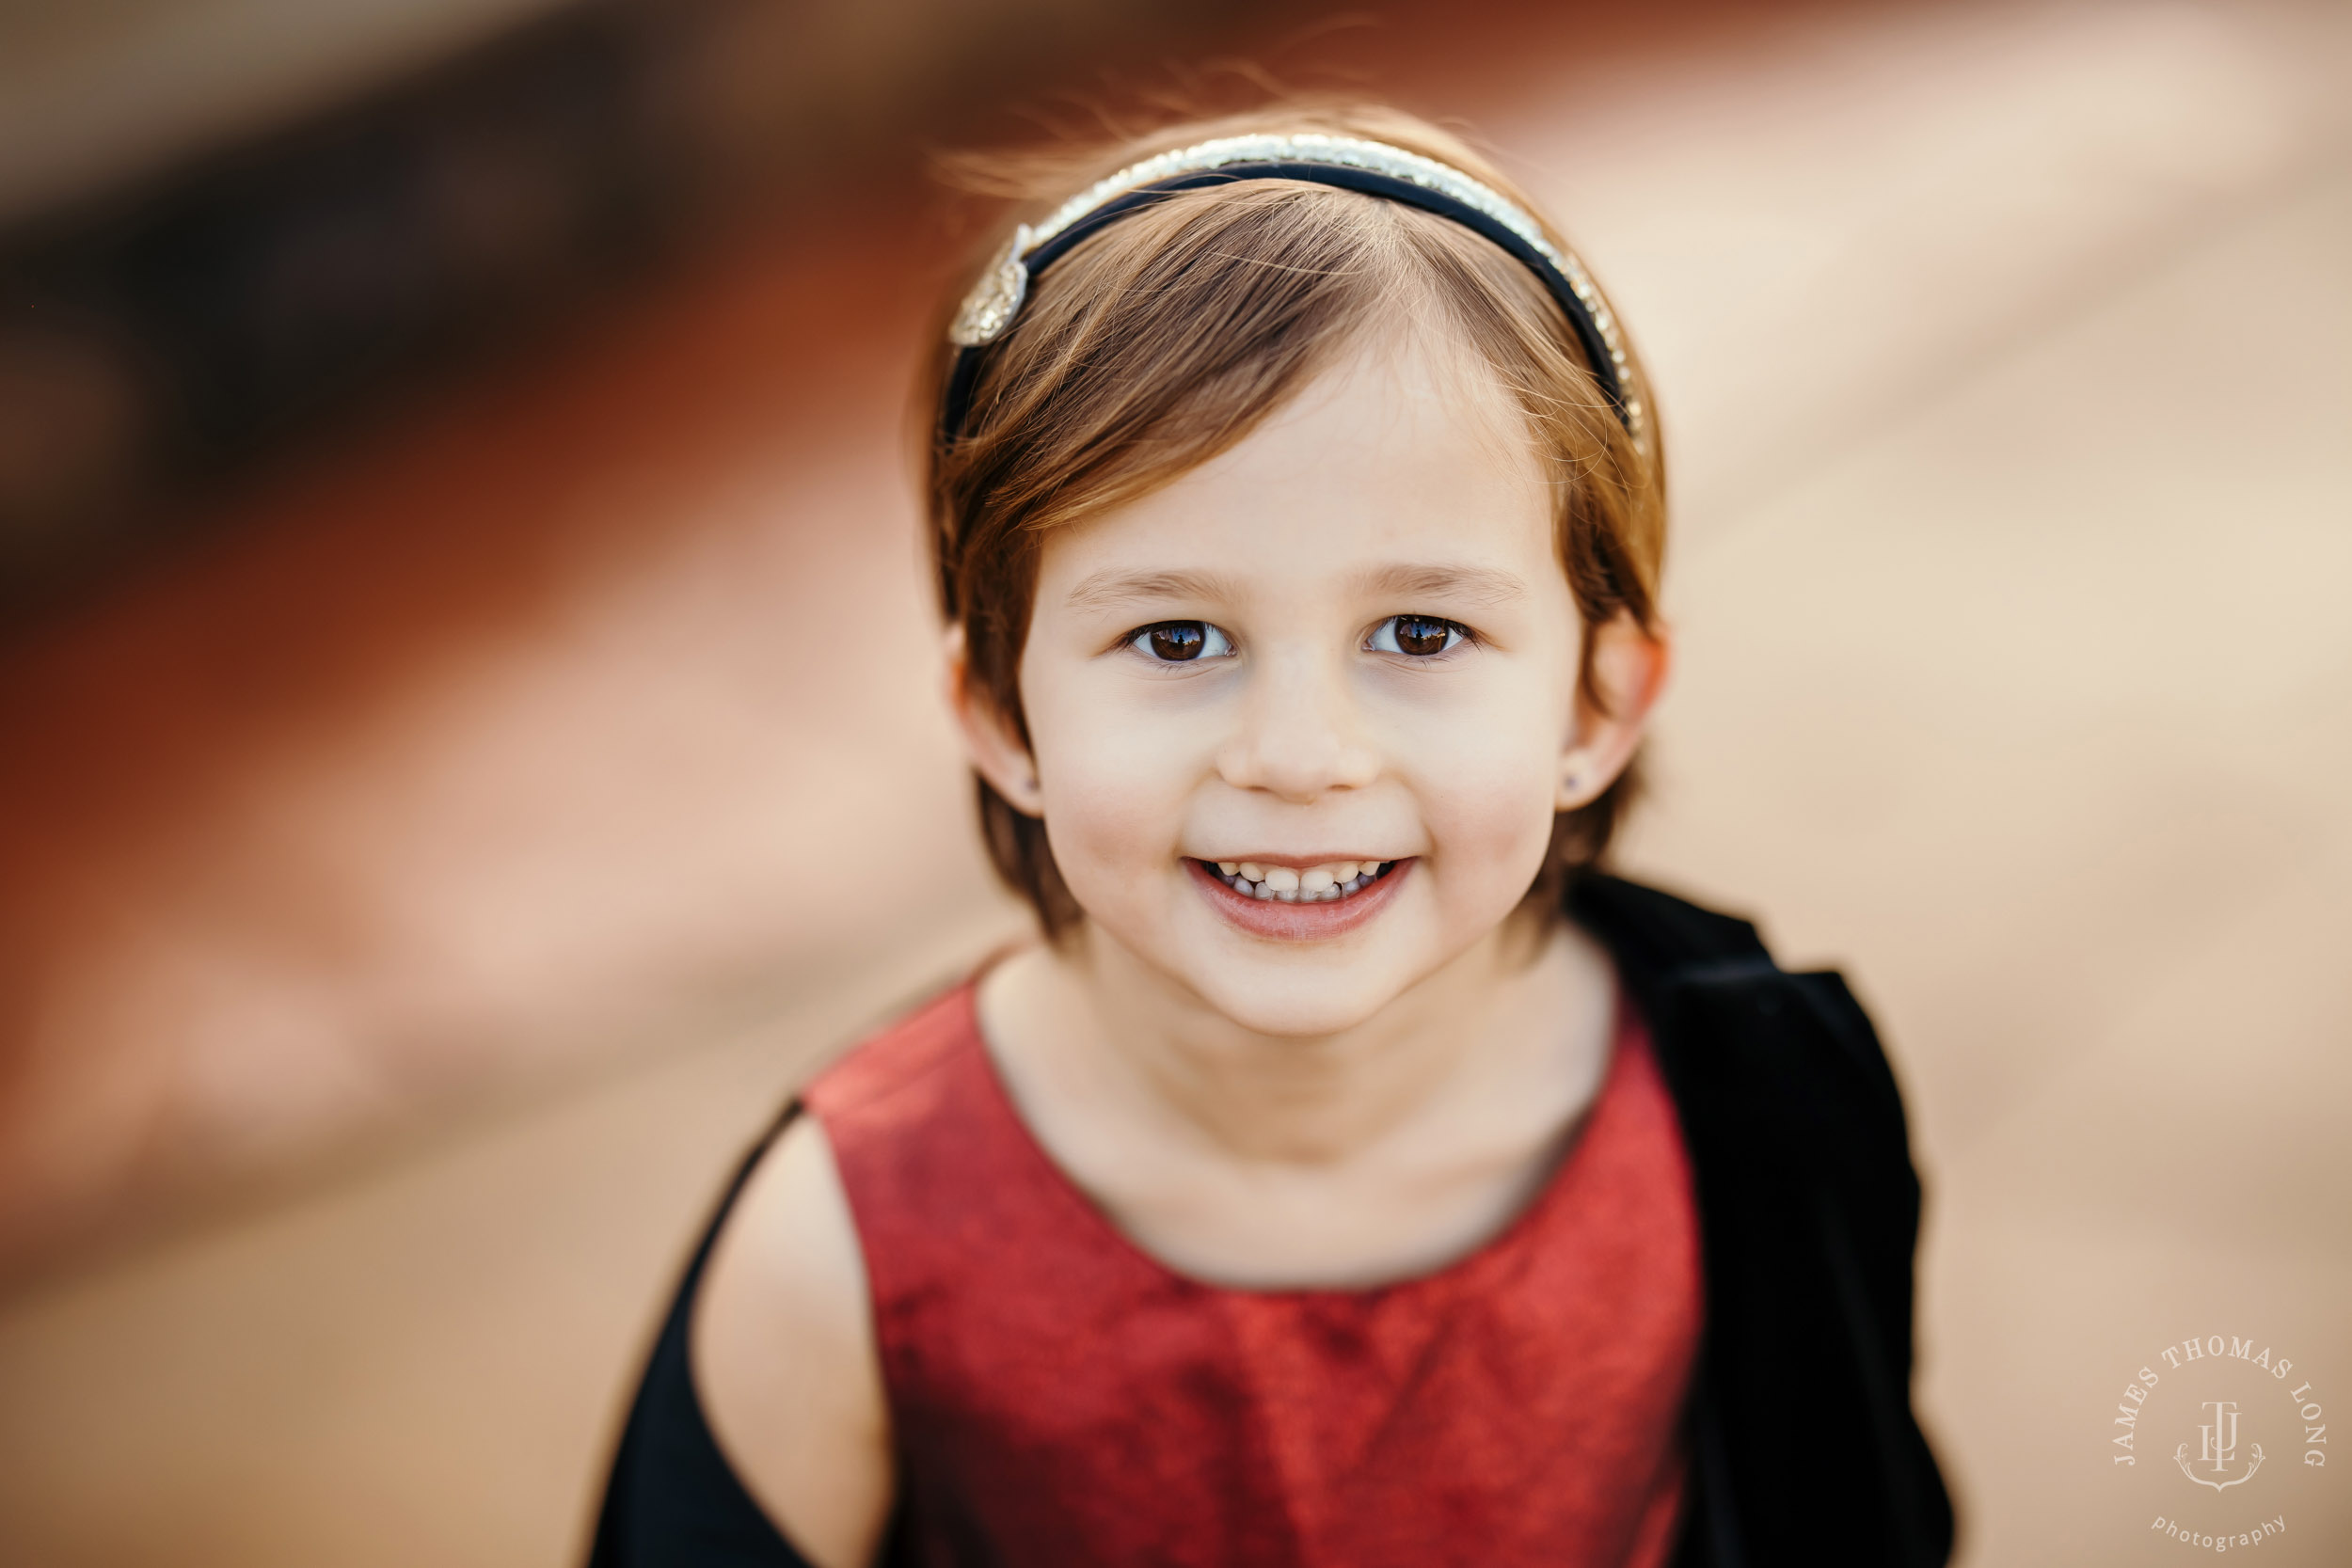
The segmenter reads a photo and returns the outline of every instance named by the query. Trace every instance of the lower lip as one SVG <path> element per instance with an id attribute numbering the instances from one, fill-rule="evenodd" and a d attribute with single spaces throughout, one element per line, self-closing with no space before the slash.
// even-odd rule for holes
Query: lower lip
<path id="1" fill-rule="evenodd" d="M 1271 940 L 1295 942 L 1324 941 L 1352 930 L 1371 919 L 1388 902 L 1417 862 L 1413 859 L 1401 860 L 1369 887 L 1340 900 L 1313 903 L 1286 903 L 1277 899 L 1262 899 L 1236 892 L 1198 861 L 1187 858 L 1184 863 L 1206 900 L 1230 923 L 1251 935 Z"/>

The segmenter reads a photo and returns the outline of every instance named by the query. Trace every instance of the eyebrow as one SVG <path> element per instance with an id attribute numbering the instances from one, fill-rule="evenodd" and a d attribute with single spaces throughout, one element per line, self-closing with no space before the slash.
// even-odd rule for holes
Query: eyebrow
<path id="1" fill-rule="evenodd" d="M 1068 594 L 1067 603 L 1073 609 L 1103 609 L 1141 601 L 1173 599 L 1229 601 L 1240 595 L 1234 579 L 1219 574 L 1181 571 L 1120 572 L 1107 569 L 1082 579 Z"/>
<path id="2" fill-rule="evenodd" d="M 1470 606 L 1489 608 L 1525 598 L 1526 589 L 1517 576 L 1499 570 L 1470 566 L 1394 564 L 1365 573 L 1357 580 L 1365 592 L 1391 598 L 1446 597 Z M 1084 578 L 1070 591 L 1066 602 L 1074 610 L 1101 610 L 1156 600 L 1231 602 L 1244 595 L 1235 579 L 1223 574 L 1187 571 L 1122 572 L 1107 569 Z"/>
<path id="3" fill-rule="evenodd" d="M 1527 589 L 1517 576 L 1503 571 L 1471 566 L 1415 565 L 1399 564 L 1381 568 L 1364 575 L 1359 580 L 1367 591 L 1386 596 L 1406 598 L 1443 596 L 1478 607 L 1491 607 L 1525 598 Z"/>

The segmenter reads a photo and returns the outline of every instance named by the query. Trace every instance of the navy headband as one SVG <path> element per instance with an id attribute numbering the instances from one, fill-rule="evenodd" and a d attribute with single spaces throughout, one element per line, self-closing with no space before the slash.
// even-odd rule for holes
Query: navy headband
<path id="1" fill-rule="evenodd" d="M 969 417 L 984 347 L 1009 330 L 1035 278 L 1076 245 L 1121 217 L 1173 193 L 1247 180 L 1282 179 L 1360 192 L 1434 213 L 1479 234 L 1528 267 L 1559 303 L 1613 411 L 1638 445 L 1645 446 L 1645 409 L 1632 388 L 1629 361 L 1613 313 L 1576 257 L 1555 244 L 1525 210 L 1453 166 L 1383 143 L 1341 135 L 1298 134 L 1228 137 L 1160 155 L 1115 174 L 1067 202 L 1035 230 L 1023 225 L 963 304 L 948 334 L 958 350 L 943 400 L 940 432 L 952 441 Z"/>

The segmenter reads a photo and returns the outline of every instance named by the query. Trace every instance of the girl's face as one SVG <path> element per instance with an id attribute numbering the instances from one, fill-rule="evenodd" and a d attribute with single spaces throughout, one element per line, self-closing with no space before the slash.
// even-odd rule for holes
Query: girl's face
<path id="1" fill-rule="evenodd" d="M 968 692 L 959 704 L 978 767 L 1014 805 L 1041 814 L 1059 870 L 1095 929 L 1244 1027 L 1274 1035 L 1322 1035 L 1347 1028 L 1499 932 L 1541 867 L 1555 812 L 1596 797 L 1629 757 L 1661 664 L 1659 647 L 1629 627 L 1606 627 L 1599 667 L 1615 718 L 1579 703 L 1580 618 L 1554 549 L 1553 499 L 1518 412 L 1488 377 L 1401 347 L 1358 356 L 1223 455 L 1142 500 L 1054 536 L 1044 550 L 1019 680 L 1033 748 L 1025 754 Z"/>

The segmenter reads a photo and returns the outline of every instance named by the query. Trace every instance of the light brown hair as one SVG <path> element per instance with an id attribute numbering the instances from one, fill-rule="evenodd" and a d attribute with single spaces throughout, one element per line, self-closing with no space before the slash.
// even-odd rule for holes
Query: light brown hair
<path id="1" fill-rule="evenodd" d="M 1584 626 L 1583 695 L 1597 703 L 1590 658 L 1595 628 L 1622 615 L 1655 630 L 1666 501 L 1654 426 L 1638 447 L 1603 393 L 1561 308 L 1532 271 L 1486 240 L 1444 217 L 1354 192 L 1287 181 L 1251 181 L 1174 194 L 1094 233 L 1040 277 L 1010 331 L 985 350 L 963 426 L 930 443 L 931 541 L 944 615 L 963 629 L 972 684 L 1027 743 L 1017 677 L 1042 547 L 1051 531 L 1138 499 L 1233 447 L 1318 374 L 1400 319 L 1440 333 L 1487 369 L 1524 413 L 1536 452 L 1552 468 L 1559 555 Z M 1084 152 L 964 163 L 1033 216 L 1095 179 L 1164 150 L 1244 133 L 1324 131 L 1368 137 L 1446 162 L 1534 211 L 1516 187 L 1461 140 L 1396 110 L 1362 104 L 1293 103 L 1219 119 L 1184 123 Z M 976 778 L 981 830 L 994 868 L 1057 935 L 1081 917 L 1049 849 L 1044 827 Z M 1601 857 L 1639 783 L 1630 768 L 1593 802 L 1557 816 L 1546 862 L 1529 898 L 1553 902 L 1570 875 Z M 944 352 L 928 387 L 934 418 L 954 357 Z M 1637 362 L 1627 392 L 1652 405 Z"/>

